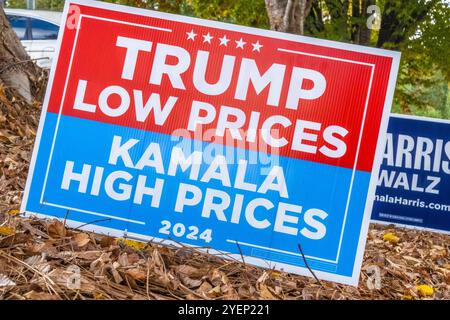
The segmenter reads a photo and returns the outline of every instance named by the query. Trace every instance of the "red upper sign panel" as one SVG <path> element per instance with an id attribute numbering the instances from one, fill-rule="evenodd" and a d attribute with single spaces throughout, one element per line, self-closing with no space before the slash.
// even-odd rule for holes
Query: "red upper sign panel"
<path id="1" fill-rule="evenodd" d="M 177 16 L 167 15 L 169 20 L 78 5 L 70 10 L 70 25 L 66 25 L 48 111 L 167 134 L 185 136 L 295 158 L 371 172 L 393 59 L 389 55 L 371 54 L 368 49 L 357 52 L 330 46 L 326 41 L 316 41 L 324 45 L 310 44 L 311 39 L 248 28 L 246 32 L 238 31 L 238 27 L 223 24 L 223 29 L 205 25 L 205 21 L 192 19 L 190 23 L 177 21 Z"/>

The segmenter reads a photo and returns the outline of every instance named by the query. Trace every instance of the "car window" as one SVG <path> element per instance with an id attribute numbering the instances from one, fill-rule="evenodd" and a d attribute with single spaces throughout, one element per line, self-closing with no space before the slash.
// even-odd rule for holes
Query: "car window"
<path id="1" fill-rule="evenodd" d="M 57 39 L 59 28 L 57 25 L 41 20 L 33 18 L 31 18 L 31 20 L 32 36 L 33 40 L 46 40 Z"/>
<path id="2" fill-rule="evenodd" d="M 27 22 L 28 18 L 21 16 L 12 15 L 8 15 L 7 17 L 11 25 L 11 26 L 21 41 L 22 40 L 26 40 L 28 39 L 27 32 Z"/>

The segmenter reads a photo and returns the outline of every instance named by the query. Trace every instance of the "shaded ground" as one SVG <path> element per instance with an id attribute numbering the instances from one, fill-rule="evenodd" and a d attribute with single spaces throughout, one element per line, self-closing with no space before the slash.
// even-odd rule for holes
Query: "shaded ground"
<path id="1" fill-rule="evenodd" d="M 21 217 L 18 210 L 27 173 L 40 112 L 40 103 L 30 106 L 15 99 L 13 94 L 0 87 L 0 299 L 419 299 L 450 299 L 450 236 L 434 233 L 380 226 L 371 226 L 368 238 L 360 281 L 358 288 L 323 281 L 319 283 L 313 279 L 249 266 L 235 260 L 226 260 L 188 248 L 171 248 L 66 229 L 63 222 L 52 220 L 40 220 Z"/>

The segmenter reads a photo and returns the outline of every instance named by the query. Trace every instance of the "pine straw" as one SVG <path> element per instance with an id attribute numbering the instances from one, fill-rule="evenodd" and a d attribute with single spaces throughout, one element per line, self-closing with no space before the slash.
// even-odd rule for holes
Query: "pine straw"
<path id="1" fill-rule="evenodd" d="M 229 257 L 225 259 L 213 254 L 200 252 L 198 248 L 161 246 L 157 244 L 147 244 L 95 234 L 66 229 L 61 221 L 7 215 L 0 230 L 0 278 L 0 299 L 302 299 L 414 299 L 423 298 L 416 289 L 417 285 L 427 284 L 435 290 L 434 294 L 426 299 L 450 299 L 450 285 L 449 236 L 390 227 L 371 226 L 359 287 L 340 285 L 325 281 L 318 282 L 314 279 L 246 265 Z M 371 288 L 367 273 L 371 266 L 378 266 L 381 274 L 381 289 Z M 394 232 L 400 239 L 400 243 L 392 244 L 382 239 L 387 232 Z M 73 281 L 76 268 L 80 270 L 80 282 Z"/>
<path id="2" fill-rule="evenodd" d="M 198 248 L 171 247 L 154 244 L 147 244 L 67 229 L 61 221 L 21 217 L 18 213 L 40 112 L 40 104 L 28 105 L 15 98 L 13 94 L 0 86 L 0 299 L 301 299 L 450 299 L 450 236 L 413 230 L 371 225 L 369 232 L 359 286 L 357 288 L 314 279 L 250 266 L 230 258 L 224 259 L 216 255 L 200 252 Z M 379 271 L 381 278 L 381 286 L 378 290 L 369 276 L 374 269 Z M 428 296 L 416 288 L 417 285 L 429 285 L 435 292 Z M 382 240 L 386 233 L 394 233 L 399 239 L 398 243 Z M 75 274 L 78 269 L 80 274 L 78 283 Z M 40 86 L 45 87 L 45 79 Z"/>

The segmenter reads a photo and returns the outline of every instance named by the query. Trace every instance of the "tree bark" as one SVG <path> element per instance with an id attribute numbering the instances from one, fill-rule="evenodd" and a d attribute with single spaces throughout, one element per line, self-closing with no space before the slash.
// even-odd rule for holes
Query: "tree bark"
<path id="1" fill-rule="evenodd" d="M 265 0 L 267 13 L 269 18 L 270 28 L 273 30 L 280 31 L 284 31 L 285 25 L 284 16 L 285 18 L 285 13 L 287 6 L 288 0 Z"/>
<path id="2" fill-rule="evenodd" d="M 367 13 L 367 8 L 371 5 L 375 4 L 375 0 L 362 0 L 360 1 L 352 1 L 352 17 L 355 22 L 352 25 L 352 42 L 356 44 L 366 45 L 370 44 L 371 33 L 371 29 L 368 28 L 366 24 L 370 14 Z"/>
<path id="3" fill-rule="evenodd" d="M 369 45 L 370 43 L 371 35 L 371 31 L 372 30 L 367 27 L 367 20 L 369 17 L 367 10 L 371 5 L 375 5 L 375 0 L 363 0 L 362 3 L 362 15 L 364 18 L 364 24 L 360 26 L 361 30 L 360 31 L 360 40 L 359 44 L 365 45 Z"/>
<path id="4" fill-rule="evenodd" d="M 360 18 L 362 15 L 360 3 L 360 1 L 352 1 L 352 17 L 355 22 L 352 23 L 352 33 L 351 37 L 353 43 L 359 43 L 360 37 L 361 24 L 361 20 Z"/>
<path id="5" fill-rule="evenodd" d="M 271 29 L 273 30 L 298 34 L 304 34 L 305 22 L 311 10 L 314 0 L 265 0 L 266 8 L 268 15 Z"/>
<path id="6" fill-rule="evenodd" d="M 287 32 L 290 31 L 292 23 L 293 15 L 296 5 L 296 0 L 288 0 L 286 6 L 283 18 L 283 23 L 282 30 L 279 31 Z"/>
<path id="7" fill-rule="evenodd" d="M 35 93 L 33 87 L 33 83 L 38 79 L 40 72 L 40 68 L 35 65 L 31 60 L 14 31 L 11 27 L 2 8 L 0 6 L 0 84 L 4 85 L 7 88 L 12 89 L 22 98 L 30 104 L 35 98 Z"/>

